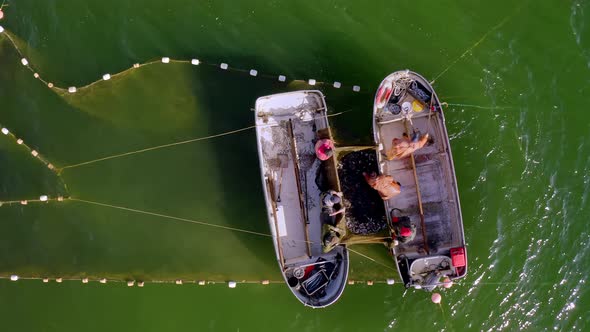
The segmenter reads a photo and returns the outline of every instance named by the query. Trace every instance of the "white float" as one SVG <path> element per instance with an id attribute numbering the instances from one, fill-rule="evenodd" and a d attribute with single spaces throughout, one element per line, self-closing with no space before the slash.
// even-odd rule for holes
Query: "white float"
<path id="1" fill-rule="evenodd" d="M 284 75 L 280 75 L 279 74 L 278 79 L 280 82 L 284 82 L 286 81 L 286 77 Z"/>
<path id="2" fill-rule="evenodd" d="M 221 69 L 226 70 L 228 69 L 228 64 L 226 63 L 221 63 L 220 66 Z"/>
<path id="3" fill-rule="evenodd" d="M 40 201 L 44 202 L 47 201 L 48 201 L 48 197 L 47 195 L 44 195 L 40 196 Z"/>
<path id="4" fill-rule="evenodd" d="M 334 88 L 339 88 L 341 87 L 341 83 L 336 81 L 333 83 Z"/>
<path id="5" fill-rule="evenodd" d="M 22 65 L 27 66 L 28 64 L 28 60 L 26 58 L 22 58 L 21 61 Z"/>
<path id="6" fill-rule="evenodd" d="M 201 281 L 198 281 L 198 285 L 202 286 L 206 284 L 207 283 L 203 280 L 199 280 Z"/>
<path id="7" fill-rule="evenodd" d="M 139 287 L 144 287 L 144 281 L 139 281 L 137 285 Z"/>
<path id="8" fill-rule="evenodd" d="M 197 59 L 192 59 L 191 62 L 192 65 L 199 65 L 200 63 L 201 62 Z"/>
<path id="9" fill-rule="evenodd" d="M 229 281 L 228 283 L 228 287 L 231 288 L 235 288 L 237 285 L 238 284 L 234 281 Z"/>
<path id="10" fill-rule="evenodd" d="M 395 281 L 394 279 L 388 279 L 386 280 L 387 284 L 388 285 L 394 285 Z"/>
<path id="11" fill-rule="evenodd" d="M 4 30 L 4 29 L 1 25 L 0 27 L 0 32 L 1 34 Z"/>
<path id="12" fill-rule="evenodd" d="M 57 277 L 59 278 L 56 278 L 56 282 L 58 283 L 62 283 L 63 279 L 61 277 Z"/>
<path id="13" fill-rule="evenodd" d="M 162 63 L 168 63 L 170 62 L 170 58 L 168 57 L 164 57 L 161 59 Z"/>
<path id="14" fill-rule="evenodd" d="M 107 279 L 105 278 L 103 278 L 98 281 L 102 284 L 106 284 L 107 283 Z"/>
<path id="15" fill-rule="evenodd" d="M 82 284 L 83 283 L 85 284 L 89 282 L 89 279 L 87 278 L 83 278 L 82 280 Z"/>
<path id="16" fill-rule="evenodd" d="M 253 69 L 251 69 L 249 73 L 251 76 L 257 76 L 258 73 L 257 70 Z"/>
<path id="17" fill-rule="evenodd" d="M 75 93 L 77 90 L 77 88 L 73 86 L 71 87 L 69 87 L 68 90 L 69 93 Z"/>
<path id="18" fill-rule="evenodd" d="M 48 283 L 49 282 L 49 278 L 44 278 L 42 279 L 43 283 Z"/>
<path id="19" fill-rule="evenodd" d="M 314 79 L 309 79 L 308 82 L 308 84 L 313 86 L 314 85 L 316 84 L 316 80 Z"/>
<path id="20" fill-rule="evenodd" d="M 105 81 L 110 79 L 111 77 L 111 75 L 107 73 L 108 74 L 104 74 L 102 77 L 104 81 L 105 79 Z"/>
<path id="21" fill-rule="evenodd" d="M 33 77 L 34 75 L 34 78 L 39 78 L 39 74 L 38 73 L 34 73 Z"/>
<path id="22" fill-rule="evenodd" d="M 19 279 L 18 275 L 11 275 L 10 278 L 11 281 L 17 281 Z"/>
<path id="23" fill-rule="evenodd" d="M 127 282 L 127 286 L 130 287 L 134 286 L 135 282 L 135 281 L 132 280 Z"/>
<path id="24" fill-rule="evenodd" d="M 32 150 L 31 153 L 34 157 L 36 157 L 40 154 L 35 150 Z"/>
<path id="25" fill-rule="evenodd" d="M 179 279 L 175 281 L 176 285 L 182 285 L 183 283 L 183 281 Z"/>
<path id="26" fill-rule="evenodd" d="M 360 90 L 360 86 L 355 85 L 354 87 L 353 85 L 353 91 L 355 92 L 359 92 Z"/>
<path id="27" fill-rule="evenodd" d="M 2 128 L 1 131 L 4 135 L 8 135 L 9 134 L 9 130 L 6 128 Z"/>

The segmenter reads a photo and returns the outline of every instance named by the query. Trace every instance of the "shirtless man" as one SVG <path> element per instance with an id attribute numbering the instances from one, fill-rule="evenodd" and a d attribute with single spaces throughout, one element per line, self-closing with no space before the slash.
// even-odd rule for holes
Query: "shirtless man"
<path id="1" fill-rule="evenodd" d="M 383 200 L 387 200 L 397 195 L 401 192 L 401 186 L 399 182 L 395 181 L 392 176 L 384 175 L 378 175 L 374 172 L 370 174 L 362 173 L 366 181 L 373 189 L 377 190 L 379 194 Z"/>
<path id="2" fill-rule="evenodd" d="M 408 156 L 412 153 L 421 148 L 426 144 L 429 138 L 428 132 L 421 137 L 416 133 L 411 140 L 406 133 L 404 133 L 402 139 L 396 138 L 392 139 L 392 146 L 390 150 L 386 152 L 387 160 L 402 159 Z"/>

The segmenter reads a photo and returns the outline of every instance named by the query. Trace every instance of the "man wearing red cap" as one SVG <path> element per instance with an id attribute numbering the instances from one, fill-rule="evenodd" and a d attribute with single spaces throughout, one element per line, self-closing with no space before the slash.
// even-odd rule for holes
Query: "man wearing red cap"
<path id="1" fill-rule="evenodd" d="M 399 217 L 392 216 L 392 224 L 395 234 L 395 239 L 400 243 L 406 243 L 411 241 L 415 238 L 416 232 L 416 226 L 411 222 L 409 217 L 405 216 Z"/>
<path id="2" fill-rule="evenodd" d="M 315 147 L 316 157 L 322 161 L 328 160 L 329 158 L 333 156 L 334 152 L 334 142 L 329 139 L 321 139 L 316 142 Z"/>

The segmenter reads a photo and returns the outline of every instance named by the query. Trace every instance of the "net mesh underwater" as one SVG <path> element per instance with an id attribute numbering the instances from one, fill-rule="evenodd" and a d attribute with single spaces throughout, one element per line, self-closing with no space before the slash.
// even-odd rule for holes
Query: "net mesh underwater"
<path id="1" fill-rule="evenodd" d="M 281 75 L 269 75 L 196 59 L 181 61 L 164 58 L 133 66 L 118 74 L 105 74 L 102 79 L 82 87 L 59 87 L 41 76 L 20 50 L 21 41 L 5 29 L 0 37 L 0 61 L 7 70 L 0 73 L 1 82 L 13 81 L 0 92 L 3 103 L 0 124 L 6 133 L 0 136 L 0 213 L 3 231 L 0 236 L 2 268 L 0 274 L 34 278 L 137 280 L 166 282 L 207 280 L 211 282 L 231 281 L 281 280 L 264 209 L 251 110 L 256 97 L 286 91 L 317 88 L 326 91 L 331 111 L 350 110 L 350 105 L 369 105 L 370 95 L 359 93 L 359 86 L 288 79 Z M 384 280 L 395 275 L 393 263 L 383 247 L 354 246 L 350 280 Z M 33 97 L 24 101 L 9 97 L 16 90 L 30 90 Z"/>

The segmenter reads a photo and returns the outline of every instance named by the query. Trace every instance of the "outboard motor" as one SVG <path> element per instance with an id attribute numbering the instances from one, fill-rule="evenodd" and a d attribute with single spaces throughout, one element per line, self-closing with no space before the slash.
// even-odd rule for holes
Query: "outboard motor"
<path id="1" fill-rule="evenodd" d="M 439 276 L 437 272 L 438 271 L 432 271 L 425 277 L 422 286 L 423 289 L 427 291 L 433 291 L 438 285 L 440 277 Z"/>

